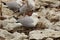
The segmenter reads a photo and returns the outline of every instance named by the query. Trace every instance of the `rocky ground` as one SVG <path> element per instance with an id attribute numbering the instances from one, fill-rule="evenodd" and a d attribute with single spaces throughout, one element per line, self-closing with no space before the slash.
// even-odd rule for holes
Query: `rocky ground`
<path id="1" fill-rule="evenodd" d="M 25 27 L 25 26 L 21 26 L 21 23 L 17 23 L 17 18 L 20 19 L 21 15 L 19 15 L 19 12 L 15 12 L 11 10 L 9 8 L 6 8 L 6 5 L 5 5 L 2 3 L 0 2 L 0 40 L 60 40 L 60 0 L 35 0 L 36 10 L 35 13 L 38 14 L 38 20 L 40 20 L 38 22 L 36 21 L 37 20 L 36 18 L 35 19 L 33 18 L 33 20 L 35 20 L 35 23 L 34 24 L 36 24 L 35 27 Z M 8 2 L 9 1 L 9 2 L 13 0 L 1 0 L 5 2 Z M 15 19 L 14 17 L 16 17 Z M 1 4 L 2 4 L 2 5 Z M 19 16 L 18 15 L 19 15 Z"/>

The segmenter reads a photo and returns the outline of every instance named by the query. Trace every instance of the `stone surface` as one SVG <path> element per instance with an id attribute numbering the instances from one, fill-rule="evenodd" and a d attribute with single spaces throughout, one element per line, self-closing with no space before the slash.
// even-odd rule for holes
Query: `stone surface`
<path id="1" fill-rule="evenodd" d="M 27 5 L 24 5 L 23 6 L 22 8 L 21 6 L 21 10 L 23 11 L 20 11 L 24 14 L 22 15 L 20 15 L 20 12 L 15 12 L 11 10 L 8 8 L 6 8 L 7 6 L 3 4 L 2 5 L 1 7 L 1 3 L 0 3 L 0 12 L 1 12 L 1 8 L 2 10 L 2 14 L 0 13 L 0 35 L 1 33 L 0 38 L 0 40 L 60 40 L 60 0 L 28 0 L 29 2 L 29 6 L 28 8 L 28 6 L 26 7 L 24 7 L 25 6 Z M 27 14 L 28 16 L 27 17 L 31 18 L 33 21 L 32 25 L 33 24 L 34 27 L 28 27 L 30 26 L 25 27 L 20 24 L 22 23 L 17 22 L 19 18 L 20 20 L 22 16 L 22 20 L 25 16 L 26 17 Z M 26 0 L 23 0 L 23 2 L 20 0 L 2 0 L 3 2 L 6 2 L 17 1 L 18 4 L 23 4 L 21 3 L 26 4 L 27 3 Z M 30 20 L 26 20 L 26 22 L 22 22 L 27 25 L 28 23 L 32 23 L 31 22 L 32 21 L 28 22 Z M 30 6 L 33 10 L 34 8 L 33 12 L 31 9 L 30 11 L 30 7 L 29 9 Z M 27 9 L 29 10 L 24 10 Z M 27 12 L 26 14 L 24 13 Z M 1 1 L 1 0 L 0 0 L 0 1 L 1 2 Z M 31 3 L 32 2 L 34 3 Z M 26 34 L 28 35 L 25 35 Z"/>
<path id="2" fill-rule="evenodd" d="M 36 40 L 45 38 L 46 36 L 47 38 L 50 37 L 56 38 L 60 37 L 60 31 L 55 31 L 51 29 L 47 29 L 43 30 L 35 30 L 30 32 L 29 35 L 29 39 L 36 39 Z"/>

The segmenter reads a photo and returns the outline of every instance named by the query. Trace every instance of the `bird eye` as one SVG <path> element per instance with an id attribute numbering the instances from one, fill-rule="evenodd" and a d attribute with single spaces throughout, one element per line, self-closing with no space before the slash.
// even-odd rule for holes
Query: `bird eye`
<path id="1" fill-rule="evenodd" d="M 39 15 L 38 18 L 40 18 Z"/>

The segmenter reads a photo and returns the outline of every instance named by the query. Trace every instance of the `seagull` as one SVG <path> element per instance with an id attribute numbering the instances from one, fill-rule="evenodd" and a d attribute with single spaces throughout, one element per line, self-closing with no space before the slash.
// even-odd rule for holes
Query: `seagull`
<path id="1" fill-rule="evenodd" d="M 28 27 L 35 27 L 37 24 L 39 20 L 37 15 L 34 15 L 37 13 L 33 13 L 32 16 L 28 16 L 22 17 L 19 19 L 18 18 L 18 23 L 21 23 L 23 26 Z"/>
<path id="2" fill-rule="evenodd" d="M 23 26 L 27 27 L 30 26 L 28 27 L 32 27 L 35 26 L 31 23 L 33 23 L 33 20 L 28 16 L 23 17 L 25 18 L 18 19 L 18 23 L 19 21 Z"/>
<path id="3" fill-rule="evenodd" d="M 17 1 L 5 2 L 7 3 L 3 2 L 1 2 L 8 6 L 8 8 L 14 11 L 15 12 L 19 11 L 19 14 L 21 14 L 25 15 L 23 14 L 32 15 L 33 10 L 35 10 L 35 1 L 33 0 L 23 0 L 25 1 L 19 0 L 15 0 Z M 32 3 L 31 4 L 31 2 L 32 2 Z"/>
<path id="4" fill-rule="evenodd" d="M 30 17 L 32 14 L 33 10 L 35 10 L 35 1 L 33 0 L 26 0 L 24 5 L 19 9 L 20 14 L 28 14 Z"/>
<path id="5" fill-rule="evenodd" d="M 7 3 L 3 2 L 2 3 L 8 7 L 6 8 L 8 8 L 14 11 L 18 11 L 20 8 L 21 5 L 22 7 L 22 0 L 15 0 L 17 1 L 6 2 Z"/>

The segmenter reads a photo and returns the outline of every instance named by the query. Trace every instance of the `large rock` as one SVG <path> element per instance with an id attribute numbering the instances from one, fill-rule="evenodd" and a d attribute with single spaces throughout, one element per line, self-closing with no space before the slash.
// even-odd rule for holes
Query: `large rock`
<path id="1" fill-rule="evenodd" d="M 60 31 L 55 31 L 50 29 L 47 29 L 43 30 L 35 30 L 30 32 L 29 35 L 29 39 L 36 39 L 37 40 L 50 37 L 55 38 L 56 38 L 60 37 Z"/>
<path id="2" fill-rule="evenodd" d="M 14 18 L 9 18 L 11 19 L 6 19 L 2 21 L 3 28 L 9 31 L 15 29 L 13 28 L 21 27 L 23 25 L 20 23 L 15 23 L 18 21 Z"/>

